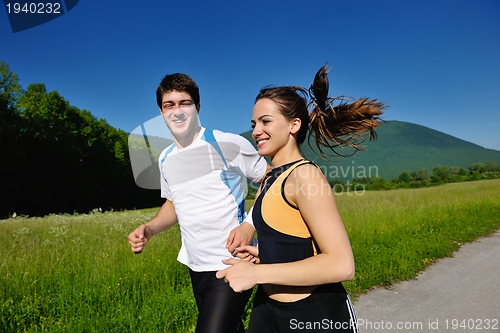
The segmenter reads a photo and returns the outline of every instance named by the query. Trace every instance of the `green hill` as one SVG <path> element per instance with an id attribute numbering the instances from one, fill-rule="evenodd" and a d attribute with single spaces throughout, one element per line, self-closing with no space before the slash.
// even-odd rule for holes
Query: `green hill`
<path id="1" fill-rule="evenodd" d="M 312 160 L 320 166 L 327 177 L 331 179 L 339 178 L 344 179 L 379 176 L 387 180 L 396 178 L 404 171 L 412 172 L 422 169 L 427 169 L 430 175 L 435 166 L 460 167 L 467 169 L 476 162 L 500 162 L 500 151 L 484 148 L 480 146 L 423 126 L 401 121 L 388 121 L 381 124 L 377 130 L 378 138 L 374 141 L 368 141 L 364 142 L 365 151 L 359 152 L 353 156 L 345 158 L 339 157 L 329 157 L 329 161 L 325 161 L 311 150 L 306 143 L 301 147 L 306 158 Z M 241 134 L 255 144 L 251 137 L 251 130 Z"/>

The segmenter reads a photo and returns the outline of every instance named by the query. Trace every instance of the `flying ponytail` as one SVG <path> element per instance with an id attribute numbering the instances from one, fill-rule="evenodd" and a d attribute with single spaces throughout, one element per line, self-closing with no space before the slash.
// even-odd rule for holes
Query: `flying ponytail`
<path id="1" fill-rule="evenodd" d="M 366 98 L 362 98 L 348 103 L 349 98 L 343 97 L 330 98 L 328 95 L 329 88 L 328 71 L 325 64 L 316 74 L 313 82 L 308 90 L 310 101 L 307 106 L 310 110 L 309 137 L 313 137 L 320 153 L 323 158 L 327 155 L 324 150 L 326 148 L 338 156 L 351 156 L 362 149 L 361 145 L 366 139 L 366 134 L 368 131 L 370 140 L 376 139 L 376 135 L 375 128 L 380 124 L 382 111 L 386 107 L 383 103 Z M 339 105 L 332 105 L 336 101 L 340 101 Z M 308 140 L 309 145 L 311 146 L 311 140 Z M 341 153 L 340 149 L 344 149 Z"/>
<path id="2" fill-rule="evenodd" d="M 311 136 L 313 137 L 320 154 L 324 159 L 328 154 L 323 150 L 328 149 L 336 156 L 351 156 L 362 149 L 361 145 L 366 139 L 366 132 L 368 132 L 370 140 L 376 138 L 375 128 L 379 125 L 381 115 L 385 105 L 379 101 L 362 98 L 349 103 L 349 98 L 344 97 L 328 98 L 329 89 L 328 72 L 325 64 L 316 74 L 313 82 L 308 90 L 297 86 L 286 86 L 272 87 L 268 86 L 262 89 L 257 96 L 255 102 L 264 98 L 272 100 L 279 108 L 282 114 L 289 120 L 299 118 L 302 125 L 296 135 L 296 142 L 299 147 L 307 138 L 311 148 Z M 338 105 L 333 105 L 334 101 L 339 101 Z"/>

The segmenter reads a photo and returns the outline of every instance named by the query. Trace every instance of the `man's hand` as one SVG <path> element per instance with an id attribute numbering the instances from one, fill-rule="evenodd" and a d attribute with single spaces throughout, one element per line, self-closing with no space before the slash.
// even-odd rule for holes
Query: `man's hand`
<path id="1" fill-rule="evenodd" d="M 255 231 L 254 227 L 250 224 L 244 221 L 241 225 L 235 228 L 230 232 L 226 245 L 226 247 L 232 255 L 236 255 L 237 251 L 234 249 L 243 245 L 251 245 Z"/>
<path id="2" fill-rule="evenodd" d="M 151 238 L 153 234 L 151 229 L 145 224 L 141 224 L 140 226 L 131 233 L 129 234 L 128 239 L 128 243 L 130 244 L 132 252 L 136 254 L 138 254 L 142 252 L 144 248 L 147 243 Z"/>

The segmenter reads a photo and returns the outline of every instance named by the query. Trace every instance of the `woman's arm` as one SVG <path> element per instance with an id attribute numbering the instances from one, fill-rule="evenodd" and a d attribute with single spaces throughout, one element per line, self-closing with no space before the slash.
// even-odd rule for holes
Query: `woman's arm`
<path id="1" fill-rule="evenodd" d="M 232 258 L 225 262 L 233 266 L 217 273 L 218 277 L 224 277 L 235 291 L 241 291 L 252 287 L 257 284 L 270 284 L 296 286 L 310 286 L 350 280 L 354 277 L 354 259 L 349 239 L 336 205 L 333 192 L 322 173 L 317 167 L 307 164 L 295 169 L 290 175 L 285 186 L 285 194 L 288 200 L 298 207 L 313 237 L 321 250 L 321 254 L 299 261 L 280 264 L 253 265 L 247 262 L 240 263 Z"/>

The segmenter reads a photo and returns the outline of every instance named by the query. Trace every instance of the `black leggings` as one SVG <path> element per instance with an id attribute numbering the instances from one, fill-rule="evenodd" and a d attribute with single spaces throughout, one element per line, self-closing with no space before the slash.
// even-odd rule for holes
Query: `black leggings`
<path id="1" fill-rule="evenodd" d="M 224 283 L 224 279 L 217 279 L 215 275 L 216 271 L 204 272 L 195 272 L 189 269 L 194 293 L 199 313 L 196 330 L 196 333 L 245 333 L 241 317 L 244 309 L 252 293 L 252 290 L 248 290 L 242 293 L 237 293 L 232 290 L 228 283 Z"/>
<path id="2" fill-rule="evenodd" d="M 321 285 L 314 290 L 310 296 L 295 302 L 284 303 L 273 300 L 269 298 L 263 289 L 259 286 L 254 302 L 249 328 L 247 333 L 265 333 L 306 332 L 344 332 L 357 333 L 357 319 L 348 295 L 341 283 L 333 283 L 335 284 Z"/>

